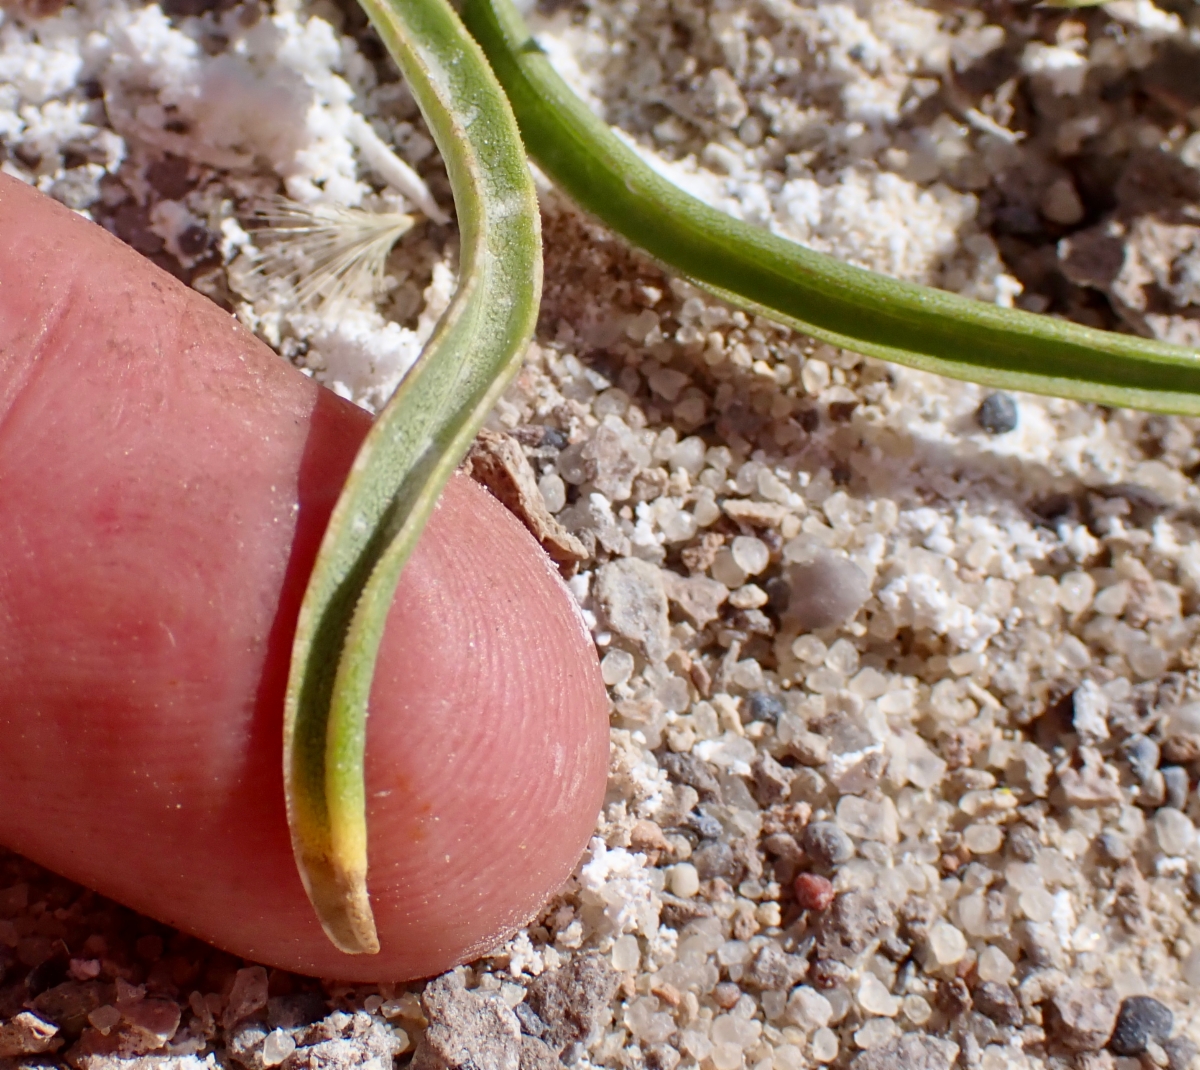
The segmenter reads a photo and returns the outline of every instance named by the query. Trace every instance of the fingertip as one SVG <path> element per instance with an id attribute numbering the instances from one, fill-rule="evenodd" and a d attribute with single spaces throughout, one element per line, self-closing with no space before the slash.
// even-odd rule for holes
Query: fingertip
<path id="1" fill-rule="evenodd" d="M 54 202 L 0 174 L 0 413 L 0 481 L 6 496 L 0 519 L 0 668 L 7 692 L 0 709 L 1 836 L 6 844 L 70 878 L 239 955 L 296 971 L 355 980 L 395 980 L 435 973 L 469 956 L 529 917 L 568 875 L 589 835 L 603 794 L 607 759 L 606 698 L 590 640 L 569 595 L 532 539 L 500 505 L 463 477 L 452 480 L 405 574 L 387 629 L 368 722 L 370 885 L 383 945 L 379 956 L 343 956 L 322 934 L 294 867 L 282 796 L 282 701 L 296 612 L 326 519 L 366 427 L 366 417 L 289 367 L 216 307 Z"/>
<path id="2" fill-rule="evenodd" d="M 458 476 L 450 485 L 405 576 L 404 589 L 390 616 L 372 699 L 367 768 L 372 859 L 370 881 L 383 943 L 406 948 L 417 974 L 433 973 L 527 920 L 568 876 L 589 837 L 605 791 L 608 753 L 606 697 L 588 632 L 567 590 L 530 535 L 501 505 L 469 480 Z"/>

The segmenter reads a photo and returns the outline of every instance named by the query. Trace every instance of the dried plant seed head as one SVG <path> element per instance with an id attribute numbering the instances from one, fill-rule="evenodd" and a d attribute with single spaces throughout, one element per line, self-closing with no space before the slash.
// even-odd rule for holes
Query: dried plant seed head
<path id="1" fill-rule="evenodd" d="M 413 226 L 414 217 L 399 211 L 375 212 L 323 202 L 303 204 L 277 197 L 259 206 L 255 217 L 265 224 L 254 232 L 262 253 L 256 270 L 269 282 L 282 281 L 292 292 L 294 305 L 325 310 L 345 302 L 375 300 L 385 289 L 386 260 L 394 244 Z"/>

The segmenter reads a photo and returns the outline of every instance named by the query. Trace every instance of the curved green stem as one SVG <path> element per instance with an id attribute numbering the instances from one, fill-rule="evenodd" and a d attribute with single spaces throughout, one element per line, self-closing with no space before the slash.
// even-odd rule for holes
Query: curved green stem
<path id="1" fill-rule="evenodd" d="M 513 106 L 527 149 L 544 171 L 580 205 L 655 258 L 732 303 L 839 346 L 931 372 L 990 385 L 1119 406 L 1200 415 L 1200 353 L 1164 343 L 1093 329 L 1050 317 L 1003 308 L 863 270 L 741 222 L 688 195 L 656 173 L 579 100 L 552 67 L 508 0 L 463 0 L 463 20 L 484 49 Z"/>
<path id="2" fill-rule="evenodd" d="M 368 698 L 380 639 L 400 573 L 441 491 L 487 414 L 517 368 L 536 321 L 541 285 L 540 220 L 533 186 L 512 113 L 485 60 L 445 0 L 361 0 L 370 19 L 402 71 L 441 152 L 453 188 L 461 240 L 459 288 L 423 352 L 369 432 L 329 522 L 303 602 L 294 643 L 285 710 L 284 746 L 285 794 L 295 856 L 306 890 L 331 941 L 347 953 L 376 953 L 379 945 L 367 889 L 367 838 L 363 768 Z"/>

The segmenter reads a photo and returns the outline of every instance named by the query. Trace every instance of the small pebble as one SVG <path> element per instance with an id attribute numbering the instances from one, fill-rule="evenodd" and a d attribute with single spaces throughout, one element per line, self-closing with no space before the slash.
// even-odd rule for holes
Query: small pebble
<path id="1" fill-rule="evenodd" d="M 962 932 L 954 926 L 944 921 L 938 921 L 929 929 L 929 946 L 935 958 L 940 965 L 951 965 L 961 960 L 966 952 L 967 948 L 966 940 Z"/>
<path id="2" fill-rule="evenodd" d="M 786 713 L 786 707 L 780 698 L 767 692 L 755 691 L 746 696 L 743 707 L 743 722 L 761 721 L 776 724 L 781 716 Z"/>
<path id="3" fill-rule="evenodd" d="M 769 563 L 770 555 L 769 549 L 760 539 L 751 536 L 739 536 L 734 538 L 731 547 L 732 557 L 739 568 L 747 575 L 756 575 L 763 571 Z"/>
<path id="4" fill-rule="evenodd" d="M 851 561 L 828 550 L 821 550 L 809 563 L 792 565 L 788 572 L 790 595 L 786 617 L 802 632 L 842 624 L 854 616 L 871 595 L 871 585 L 863 571 Z"/>
<path id="5" fill-rule="evenodd" d="M 648 1070 L 675 1070 L 681 1060 L 681 1056 L 676 1049 L 666 1044 L 658 1044 L 644 1050 L 644 1059 Z"/>
<path id="6" fill-rule="evenodd" d="M 789 1019 L 797 1025 L 807 1030 L 827 1026 L 833 1018 L 833 1007 L 829 999 L 808 985 L 795 987 L 788 1000 L 786 1013 Z"/>
<path id="7" fill-rule="evenodd" d="M 611 954 L 611 961 L 614 969 L 623 973 L 631 973 L 636 972 L 640 964 L 640 950 L 636 936 L 625 934 L 617 939 L 614 943 Z"/>
<path id="8" fill-rule="evenodd" d="M 1107 1044 L 1114 1030 L 1117 1008 L 1116 999 L 1111 989 L 1096 989 L 1078 983 L 1071 982 L 1059 986 L 1051 998 L 1048 1010 L 1048 1034 L 1052 1029 L 1056 1041 L 1067 1050 L 1075 1053 L 1099 1050 Z"/>
<path id="9" fill-rule="evenodd" d="M 915 1025 L 921 1025 L 928 1021 L 932 1014 L 932 1008 L 929 1003 L 924 997 L 917 995 L 909 995 L 902 1000 L 902 1012 L 907 1019 Z"/>
<path id="10" fill-rule="evenodd" d="M 262 1053 L 262 1062 L 265 1067 L 273 1067 L 282 1063 L 296 1050 L 296 1042 L 290 1034 L 282 1030 L 276 1029 L 267 1036 L 263 1044 Z"/>
<path id="11" fill-rule="evenodd" d="M 827 1063 L 833 1061 L 837 1056 L 839 1048 L 838 1036 L 829 1027 L 821 1027 L 813 1033 L 811 1041 L 811 1050 L 814 1061 L 821 1063 Z"/>
<path id="12" fill-rule="evenodd" d="M 995 825 L 979 823 L 968 826 L 964 831 L 963 841 L 968 850 L 977 855 L 984 855 L 994 853 L 999 850 L 1004 841 L 1003 829 Z"/>
<path id="13" fill-rule="evenodd" d="M 1017 824 L 1009 828 L 1006 839 L 1008 851 L 1017 859 L 1024 862 L 1031 862 L 1035 858 L 1040 845 L 1040 839 L 1037 831 L 1027 824 Z"/>
<path id="14" fill-rule="evenodd" d="M 1193 848 L 1197 840 L 1197 833 L 1194 825 L 1188 816 L 1177 809 L 1164 806 L 1156 811 L 1153 823 L 1159 846 L 1165 854 L 1172 856 L 1184 856 Z"/>
<path id="15" fill-rule="evenodd" d="M 632 675 L 635 665 L 635 659 L 626 651 L 614 648 L 607 652 L 601 662 L 601 671 L 604 682 L 607 686 L 618 686 L 627 682 Z"/>
<path id="16" fill-rule="evenodd" d="M 948 978 L 944 978 L 938 982 L 935 994 L 935 1003 L 948 1017 L 955 1018 L 970 1010 L 973 1002 L 971 993 L 962 977 L 955 976 Z"/>
<path id="17" fill-rule="evenodd" d="M 1168 1061 L 1168 1070 L 1191 1070 L 1198 1051 L 1197 1045 L 1186 1036 L 1181 1035 L 1164 1042 L 1162 1046 Z"/>
<path id="18" fill-rule="evenodd" d="M 893 995 L 880 979 L 868 971 L 863 976 L 859 984 L 857 995 L 858 1004 L 864 1013 L 891 1018 L 896 1016 L 900 1009 L 901 1001 Z"/>
<path id="19" fill-rule="evenodd" d="M 895 1024 L 889 1017 L 873 1017 L 866 1020 L 853 1034 L 854 1042 L 859 1049 L 865 1051 L 872 1051 L 883 1047 L 896 1037 L 898 1030 Z"/>
<path id="20" fill-rule="evenodd" d="M 704 846 L 695 851 L 692 857 L 692 861 L 701 880 L 710 880 L 717 877 L 731 878 L 739 867 L 731 847 L 726 843 L 716 842 Z"/>
<path id="21" fill-rule="evenodd" d="M 999 1025 L 1016 1027 L 1022 1024 L 1023 1016 L 1018 1000 L 1008 985 L 989 981 L 984 981 L 977 985 L 972 993 L 974 1008 Z"/>
<path id="22" fill-rule="evenodd" d="M 834 891 L 832 883 L 826 878 L 819 875 L 805 873 L 796 877 L 794 884 L 796 899 L 799 906 L 806 910 L 823 911 L 827 909 L 834 899 Z"/>
<path id="23" fill-rule="evenodd" d="M 1110 862 L 1119 864 L 1127 860 L 1131 854 L 1130 846 L 1124 837 L 1119 833 L 1113 830 L 1104 830 L 1097 839 L 1097 846 L 1105 858 Z"/>
<path id="24" fill-rule="evenodd" d="M 699 876 L 696 869 L 692 864 L 684 862 L 671 867 L 669 871 L 670 891 L 681 898 L 689 898 L 697 894 L 699 887 Z"/>
<path id="25" fill-rule="evenodd" d="M 981 981 L 1006 984 L 1016 971 L 1013 963 L 998 947 L 988 946 L 979 955 L 977 961 L 977 972 Z"/>
<path id="26" fill-rule="evenodd" d="M 567 500 L 565 483 L 560 475 L 556 472 L 550 472 L 540 478 L 538 482 L 538 488 L 542 496 L 548 511 L 553 514 L 560 512 L 565 507 Z"/>
<path id="27" fill-rule="evenodd" d="M 809 824 L 805 830 L 804 847 L 810 858 L 819 865 L 829 868 L 847 861 L 855 855 L 855 848 L 852 840 L 836 823 L 829 821 L 817 821 Z"/>
<path id="28" fill-rule="evenodd" d="M 545 1024 L 532 1008 L 526 1003 L 521 1001 L 513 1009 L 514 1014 L 518 1020 L 522 1032 L 527 1035 L 540 1038 L 546 1029 Z"/>
<path id="29" fill-rule="evenodd" d="M 1190 785 L 1188 771 L 1181 766 L 1167 766 L 1160 769 L 1164 780 L 1165 796 L 1165 805 L 1181 811 L 1186 808 Z"/>
<path id="30" fill-rule="evenodd" d="M 103 1035 L 107 1035 L 121 1020 L 121 1012 L 111 1005 L 103 1005 L 91 1011 L 87 1016 L 88 1022 Z"/>
<path id="31" fill-rule="evenodd" d="M 1049 221 L 1065 226 L 1071 226 L 1081 221 L 1085 214 L 1085 208 L 1071 180 L 1064 177 L 1051 182 L 1043 191 L 1039 200 L 1039 207 L 1042 214 Z"/>
<path id="32" fill-rule="evenodd" d="M 712 993 L 714 1002 L 722 1009 L 729 1010 L 737 1004 L 742 994 L 738 985 L 730 982 L 721 982 L 714 987 Z"/>
<path id="33" fill-rule="evenodd" d="M 1018 423 L 1018 409 L 1014 398 L 1007 393 L 995 392 L 986 397 L 977 410 L 976 419 L 980 426 L 990 434 L 997 435 L 1008 433 L 1015 429 Z"/>
<path id="34" fill-rule="evenodd" d="M 695 812 L 688 815 L 685 824 L 700 837 L 707 840 L 718 840 L 721 836 L 723 830 L 719 821 L 710 815 L 700 812 Z"/>
<path id="35" fill-rule="evenodd" d="M 1161 1044 L 1169 1039 L 1174 1024 L 1173 1013 L 1163 1004 L 1150 996 L 1131 996 L 1122 1002 L 1118 1012 L 1116 1024 L 1109 1041 L 1109 1049 L 1115 1054 L 1121 1056 L 1137 1056 L 1144 1052 L 1149 1042 Z"/>
<path id="36" fill-rule="evenodd" d="M 1155 741 L 1144 735 L 1138 734 L 1127 739 L 1122 748 L 1124 755 L 1130 766 L 1130 770 L 1137 781 L 1144 784 L 1158 767 L 1160 758 L 1159 746 Z"/>

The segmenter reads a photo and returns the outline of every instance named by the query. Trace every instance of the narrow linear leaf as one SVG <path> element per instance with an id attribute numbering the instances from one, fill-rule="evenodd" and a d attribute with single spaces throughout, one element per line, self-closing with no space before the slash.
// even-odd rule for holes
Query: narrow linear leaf
<path id="1" fill-rule="evenodd" d="M 630 241 L 701 286 L 735 304 L 839 346 L 927 371 L 993 386 L 1155 411 L 1200 415 L 1200 353 L 1161 342 L 1089 328 L 1050 317 L 995 306 L 854 267 L 737 220 L 688 195 L 652 170 L 577 98 L 553 68 L 508 0 L 463 0 L 463 19 L 483 48 L 513 107 L 528 151 L 545 172 L 580 205 Z"/>
<path id="2" fill-rule="evenodd" d="M 362 5 L 405 77 L 443 157 L 454 194 L 461 240 L 459 288 L 421 355 L 368 433 L 330 520 L 300 611 L 286 698 L 284 736 L 285 792 L 294 853 L 305 888 L 331 941 L 346 953 L 376 953 L 379 944 L 367 889 L 367 841 L 364 770 L 367 707 L 378 647 L 399 576 L 441 491 L 494 402 L 514 374 L 535 325 L 541 287 L 540 222 L 534 190 L 513 115 L 483 56 L 445 0 L 361 0 Z"/>

